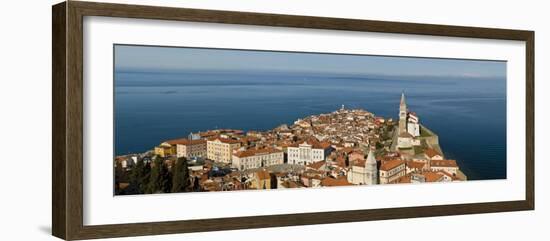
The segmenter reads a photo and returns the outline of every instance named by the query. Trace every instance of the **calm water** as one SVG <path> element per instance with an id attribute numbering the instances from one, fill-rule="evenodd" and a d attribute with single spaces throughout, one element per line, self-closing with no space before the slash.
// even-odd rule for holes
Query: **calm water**
<path id="1" fill-rule="evenodd" d="M 303 73 L 284 74 L 280 73 L 211 73 L 143 72 L 117 71 L 115 75 L 115 151 L 117 155 L 145 151 L 167 139 L 185 137 L 191 132 L 220 128 L 231 128 L 247 130 L 266 130 L 308 115 L 331 112 L 339 108 L 343 104 L 348 108 L 363 108 L 380 116 L 397 118 L 400 94 L 405 89 L 409 109 L 419 114 L 421 122 L 439 135 L 441 147 L 448 159 L 456 159 L 464 173 L 472 180 L 506 178 L 506 79 L 431 77 L 398 77 L 338 75 Z"/>

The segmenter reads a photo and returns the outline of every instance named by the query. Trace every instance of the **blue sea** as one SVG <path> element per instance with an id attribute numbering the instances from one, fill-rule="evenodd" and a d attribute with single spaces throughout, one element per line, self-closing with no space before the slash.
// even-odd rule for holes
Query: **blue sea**
<path id="1" fill-rule="evenodd" d="M 244 72 L 218 71 L 116 70 L 115 78 L 115 153 L 119 155 L 147 151 L 164 140 L 185 137 L 191 132 L 220 128 L 229 128 L 247 130 L 267 130 L 284 123 L 291 124 L 297 119 L 310 115 L 332 112 L 344 105 L 348 108 L 362 108 L 386 118 L 397 118 L 401 91 L 405 91 L 408 108 L 419 115 L 421 123 L 438 134 L 441 146 L 447 159 L 456 159 L 462 170 L 471 180 L 506 179 L 506 78 L 414 76 L 388 76 L 331 74 L 323 73 Z"/>

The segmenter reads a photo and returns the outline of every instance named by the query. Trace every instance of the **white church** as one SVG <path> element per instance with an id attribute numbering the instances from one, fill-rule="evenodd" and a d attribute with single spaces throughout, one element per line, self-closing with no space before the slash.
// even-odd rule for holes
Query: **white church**
<path id="1" fill-rule="evenodd" d="M 367 157 L 367 159 L 363 162 L 359 162 L 352 164 L 351 168 L 347 175 L 348 182 L 355 184 L 368 185 L 374 185 L 378 184 L 378 173 L 377 162 L 375 158 L 374 151 L 375 150 L 371 149 Z"/>
<path id="2" fill-rule="evenodd" d="M 420 127 L 419 118 L 416 113 L 408 111 L 406 103 L 405 98 L 404 92 L 402 92 L 399 110 L 399 120 L 398 139 L 398 143 L 397 148 L 410 148 L 415 145 L 420 145 L 420 142 L 414 138 L 420 136 Z"/>

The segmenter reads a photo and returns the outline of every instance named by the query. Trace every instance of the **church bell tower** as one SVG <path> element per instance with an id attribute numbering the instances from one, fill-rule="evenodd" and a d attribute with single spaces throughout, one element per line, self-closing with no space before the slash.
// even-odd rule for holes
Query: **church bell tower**
<path id="1" fill-rule="evenodd" d="M 406 105 L 404 92 L 402 92 L 399 110 L 399 134 L 406 132 L 407 120 L 407 107 Z"/>
<path id="2" fill-rule="evenodd" d="M 365 184 L 370 185 L 374 185 L 378 184 L 378 172 L 377 163 L 375 157 L 374 150 L 371 146 L 371 148 L 368 154 L 367 159 L 365 163 Z"/>

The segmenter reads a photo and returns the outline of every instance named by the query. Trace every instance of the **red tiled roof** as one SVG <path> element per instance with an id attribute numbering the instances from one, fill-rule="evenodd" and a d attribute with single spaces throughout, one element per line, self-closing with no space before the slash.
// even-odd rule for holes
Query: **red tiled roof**
<path id="1" fill-rule="evenodd" d="M 204 138 L 205 137 L 210 137 L 218 135 L 220 133 L 213 131 L 209 131 L 205 132 L 200 132 L 199 135 L 200 136 Z"/>
<path id="2" fill-rule="evenodd" d="M 425 165 L 426 164 L 422 162 L 412 161 L 407 161 L 406 164 L 409 168 L 416 169 L 422 169 Z"/>
<path id="3" fill-rule="evenodd" d="M 340 152 L 344 152 L 344 153 L 348 154 L 354 151 L 354 148 L 350 147 L 345 147 L 341 149 Z"/>
<path id="4" fill-rule="evenodd" d="M 218 137 L 214 138 L 209 139 L 209 141 L 213 141 L 218 140 L 223 143 L 231 144 L 240 143 L 240 141 L 238 140 L 226 138 Z"/>
<path id="5" fill-rule="evenodd" d="M 431 162 L 430 160 L 430 164 L 433 168 L 433 166 L 438 167 L 458 167 L 458 166 L 455 160 L 432 160 Z"/>
<path id="6" fill-rule="evenodd" d="M 188 145 L 205 144 L 206 142 L 207 141 L 202 139 L 198 140 L 190 140 L 186 138 L 182 138 L 180 139 L 176 139 L 165 141 L 167 143 L 171 145 L 178 145 L 176 144 L 184 145 Z"/>
<path id="7" fill-rule="evenodd" d="M 282 153 L 282 151 L 273 148 L 267 147 L 269 148 L 259 149 L 250 149 L 243 151 L 239 151 L 236 153 L 234 155 L 241 158 L 243 157 L 247 157 L 261 155 L 265 155 L 275 153 Z"/>
<path id="8" fill-rule="evenodd" d="M 411 183 L 411 177 L 410 175 L 406 175 L 401 177 L 397 180 L 397 183 Z"/>
<path id="9" fill-rule="evenodd" d="M 358 159 L 353 161 L 351 162 L 353 162 L 353 166 L 365 167 L 363 166 L 365 166 L 366 160 L 362 159 Z"/>
<path id="10" fill-rule="evenodd" d="M 328 177 L 321 180 L 321 185 L 324 186 L 345 186 L 352 185 L 352 184 L 348 182 L 346 177 L 341 177 L 337 179 Z"/>
<path id="11" fill-rule="evenodd" d="M 405 163 L 403 160 L 397 159 L 392 160 L 383 162 L 380 168 L 380 170 L 384 171 L 388 171 L 393 169 Z"/>
<path id="12" fill-rule="evenodd" d="M 440 180 L 443 176 L 442 174 L 434 172 L 424 172 L 423 174 L 425 178 L 426 182 L 435 182 Z"/>
<path id="13" fill-rule="evenodd" d="M 437 155 L 442 155 L 435 150 L 436 149 L 431 148 L 427 148 L 424 153 L 429 157 L 431 158 Z"/>
<path id="14" fill-rule="evenodd" d="M 316 143 L 312 146 L 315 148 L 322 149 L 326 149 L 330 147 L 331 145 L 331 143 L 327 142 L 318 142 L 320 143 Z"/>
<path id="15" fill-rule="evenodd" d="M 460 178 L 450 173 L 443 170 L 439 170 L 438 173 L 442 173 L 441 174 L 449 176 L 452 180 L 460 180 Z"/>
<path id="16" fill-rule="evenodd" d="M 322 167 L 326 162 L 327 161 L 317 161 L 319 162 L 314 162 L 310 164 L 307 165 L 307 167 L 314 169 L 318 169 Z"/>
<path id="17" fill-rule="evenodd" d="M 331 147 L 331 143 L 327 141 L 323 141 L 321 142 L 316 139 L 317 138 L 311 137 L 306 140 L 298 141 L 288 146 L 291 147 L 299 147 L 299 145 L 305 143 L 312 146 L 312 148 L 317 149 L 326 149 L 330 147 Z"/>
<path id="18" fill-rule="evenodd" d="M 303 186 L 298 183 L 293 181 L 288 180 L 288 181 L 283 182 L 282 185 L 283 186 L 286 188 L 299 188 Z"/>

